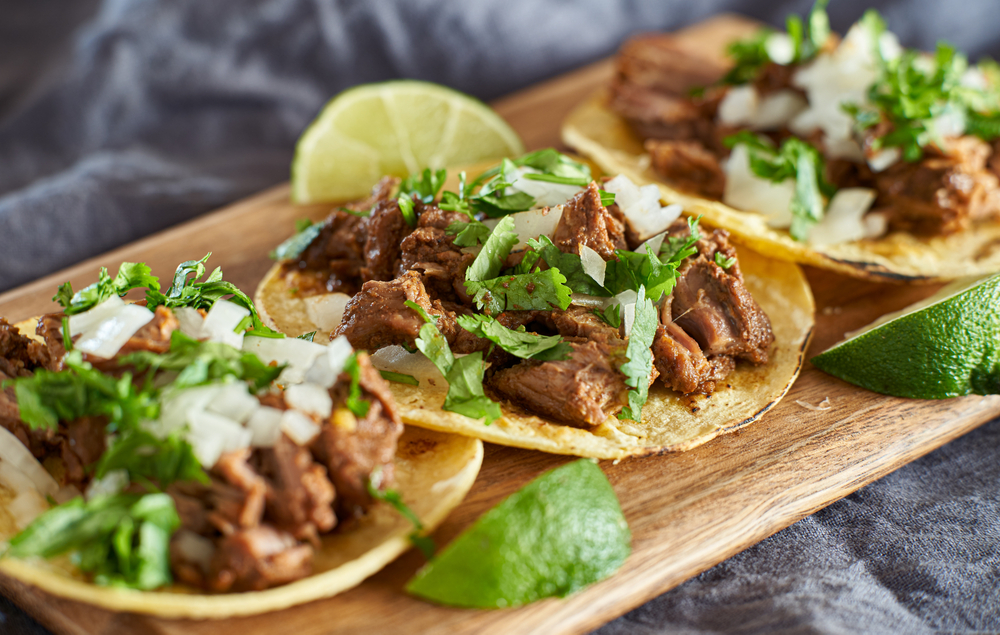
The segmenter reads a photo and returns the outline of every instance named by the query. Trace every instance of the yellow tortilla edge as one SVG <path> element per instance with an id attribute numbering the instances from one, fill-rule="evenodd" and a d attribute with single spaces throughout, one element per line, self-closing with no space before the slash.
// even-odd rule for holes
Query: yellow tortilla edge
<path id="1" fill-rule="evenodd" d="M 970 230 L 944 237 L 920 238 L 904 232 L 897 232 L 877 239 L 815 247 L 793 240 L 787 231 L 767 227 L 763 215 L 736 210 L 722 203 L 679 192 L 660 180 L 649 166 L 649 160 L 639 139 L 624 120 L 607 107 L 607 89 L 601 89 L 576 107 L 564 120 L 561 133 L 564 143 L 591 159 L 608 174 L 624 174 L 639 185 L 654 184 L 659 187 L 663 202 L 682 204 L 685 214 L 703 216 L 703 223 L 729 230 L 734 240 L 777 258 L 795 261 L 859 278 L 880 282 L 905 282 L 932 283 L 973 275 L 982 275 L 1000 270 L 1000 221 L 979 223 Z"/>
<path id="2" fill-rule="evenodd" d="M 114 611 L 139 613 L 175 619 L 216 619 L 265 613 L 332 596 L 358 585 L 409 549 L 412 525 L 388 504 L 379 503 L 372 508 L 358 526 L 341 534 L 335 533 L 322 537 L 323 547 L 317 552 L 312 576 L 264 591 L 221 594 L 207 594 L 178 585 L 159 591 L 142 591 L 104 587 L 90 583 L 63 558 L 53 560 L 0 558 L 0 573 L 53 595 Z M 408 426 L 400 439 L 396 457 L 396 488 L 430 533 L 465 497 L 475 480 L 483 460 L 483 446 L 480 440 Z M 10 518 L 4 509 L 12 494 L 0 485 L 0 536 L 9 537 L 13 532 Z"/>

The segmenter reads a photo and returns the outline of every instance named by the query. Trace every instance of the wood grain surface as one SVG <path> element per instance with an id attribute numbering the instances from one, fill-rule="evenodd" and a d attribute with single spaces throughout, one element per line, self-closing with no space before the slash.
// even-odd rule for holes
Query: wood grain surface
<path id="1" fill-rule="evenodd" d="M 862 390 L 825 375 L 807 364 L 788 396 L 761 421 L 685 453 L 601 464 L 619 497 L 633 533 L 633 554 L 615 576 L 565 600 L 548 600 L 516 609 L 481 611 L 442 608 L 408 597 L 401 588 L 423 561 L 413 550 L 360 586 L 337 597 L 262 616 L 206 622 L 160 620 L 139 615 L 111 613 L 50 596 L 6 578 L 0 579 L 2 592 L 54 632 L 69 634 L 225 635 L 359 633 L 584 633 L 639 605 L 789 525 L 1000 414 L 1000 397 L 924 401 L 890 398 Z M 295 207 L 288 203 L 288 188 L 284 184 L 239 203 L 109 253 L 0 296 L 0 313 L 14 321 L 54 309 L 50 299 L 59 283 L 71 279 L 77 287 L 94 280 L 101 265 L 114 271 L 122 260 L 147 261 L 159 276 L 169 276 L 178 262 L 213 251 L 212 265 L 221 265 L 227 277 L 250 293 L 269 266 L 266 253 L 293 230 L 295 218 L 325 216 L 329 206 Z M 934 288 L 881 285 L 853 280 L 817 270 L 806 270 L 817 300 L 817 324 L 810 357 L 841 338 L 843 333 L 930 294 Z M 522 136 L 529 148 L 559 145 L 559 123 L 568 110 L 610 76 L 612 66 L 607 60 L 500 100 L 493 105 Z M 566 462 L 569 458 L 488 445 L 482 471 L 467 499 L 433 536 L 443 545 L 492 506 L 543 471 Z M 706 55 L 715 55 L 725 42 L 748 31 L 752 23 L 732 16 L 721 16 L 677 34 L 683 42 Z M 817 404 L 829 398 L 830 409 L 817 412 L 799 404 Z"/>

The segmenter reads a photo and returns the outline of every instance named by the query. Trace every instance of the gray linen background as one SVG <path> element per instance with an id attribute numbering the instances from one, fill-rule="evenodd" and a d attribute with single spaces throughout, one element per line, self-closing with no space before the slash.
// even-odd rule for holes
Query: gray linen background
<path id="1" fill-rule="evenodd" d="M 355 83 L 402 77 L 439 81 L 487 100 L 610 54 L 628 34 L 641 30 L 677 28 L 723 10 L 737 11 L 779 25 L 789 11 L 805 12 L 811 2 L 733 0 L 640 2 L 489 0 L 458 2 L 281 0 L 242 2 L 191 0 L 0 0 L 0 292 L 285 180 L 296 137 L 332 94 Z M 1000 419 L 840 501 L 600 629 L 599 633 L 849 633 L 999 632 L 1000 464 L 996 458 Z M 973 55 L 1000 55 L 996 1 L 926 1 L 876 3 L 905 44 L 929 49 L 937 39 L 948 39 Z M 46 633 L 0 596 L 0 633 Z M 835 0 L 830 10 L 834 27 L 841 31 L 862 13 L 866 3 Z"/>

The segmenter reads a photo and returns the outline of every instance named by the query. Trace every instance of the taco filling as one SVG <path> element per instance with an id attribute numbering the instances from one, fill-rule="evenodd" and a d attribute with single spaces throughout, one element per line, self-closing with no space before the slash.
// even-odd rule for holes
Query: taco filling
<path id="1" fill-rule="evenodd" d="M 101 281 L 75 294 L 65 285 L 57 297 L 66 310 L 39 318 L 35 339 L 0 319 L 0 447 L 0 483 L 12 494 L 2 507 L 19 532 L 9 540 L 8 557 L 50 557 L 71 551 L 75 563 L 99 584 L 151 589 L 178 581 L 209 592 L 261 590 L 309 576 L 324 535 L 354 528 L 394 483 L 394 457 L 403 428 L 387 385 L 364 353 L 355 353 L 343 337 L 326 347 L 301 339 L 287 339 L 263 325 L 248 298 L 214 272 L 203 282 L 204 260 L 181 264 L 170 288 L 163 293 L 145 265 L 125 263 L 115 280 L 102 271 Z M 128 305 L 119 296 L 136 287 L 146 288 L 146 301 Z"/>
<path id="2" fill-rule="evenodd" d="M 824 1 L 818 1 L 806 21 L 791 15 L 786 33 L 764 29 L 749 39 L 732 43 L 727 50 L 735 65 L 727 70 L 693 58 L 666 35 L 636 37 L 622 47 L 607 104 L 644 140 L 649 163 L 659 178 L 682 190 L 766 216 L 769 227 L 787 229 L 793 239 L 816 246 L 875 238 L 897 231 L 926 237 L 951 235 L 1000 218 L 1000 70 L 992 60 L 970 65 L 964 55 L 943 42 L 933 56 L 902 48 L 877 12 L 872 9 L 840 39 L 830 33 Z"/>
<path id="3" fill-rule="evenodd" d="M 457 192 L 441 191 L 446 175 L 443 170 L 400 182 L 387 178 L 374 188 L 371 198 L 333 212 L 324 223 L 307 227 L 276 250 L 284 257 L 278 274 L 288 292 L 312 303 L 312 320 L 374 355 L 374 363 L 400 381 L 448 390 L 442 409 L 492 423 L 505 410 L 523 411 L 569 426 L 591 428 L 616 419 L 640 421 L 650 386 L 657 382 L 678 393 L 709 395 L 718 389 L 738 364 L 766 365 L 774 338 L 769 319 L 745 287 L 737 255 L 724 229 L 703 235 L 696 220 L 680 218 L 680 206 L 661 207 L 656 187 L 639 188 L 624 176 L 595 183 L 588 167 L 550 149 L 505 161 L 467 185 L 462 173 Z"/>

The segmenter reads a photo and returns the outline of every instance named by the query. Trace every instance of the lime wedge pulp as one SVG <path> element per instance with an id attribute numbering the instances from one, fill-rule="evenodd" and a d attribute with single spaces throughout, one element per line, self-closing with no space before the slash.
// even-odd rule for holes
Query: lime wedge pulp
<path id="1" fill-rule="evenodd" d="M 525 148 L 518 136 L 503 119 L 482 102 L 446 87 L 421 81 L 400 80 L 354 87 L 332 98 L 299 139 L 292 165 L 292 199 L 300 203 L 347 200 L 364 196 L 379 179 L 386 175 L 407 176 L 428 168 L 436 169 L 448 166 L 457 166 L 522 154 Z"/>
<path id="2" fill-rule="evenodd" d="M 880 393 L 903 397 L 936 399 L 973 394 L 1000 394 L 1000 273 L 987 276 L 957 281 L 943 288 L 936 294 L 901 311 L 884 316 L 811 360 L 815 366 L 848 382 Z"/>
<path id="3" fill-rule="evenodd" d="M 406 586 L 410 593 L 438 603 L 460 607 L 497 608 L 521 605 L 546 597 L 569 595 L 614 573 L 629 555 L 631 536 L 613 489 L 600 468 L 592 460 L 582 459 L 545 473 L 486 513 L 421 570 Z"/>

